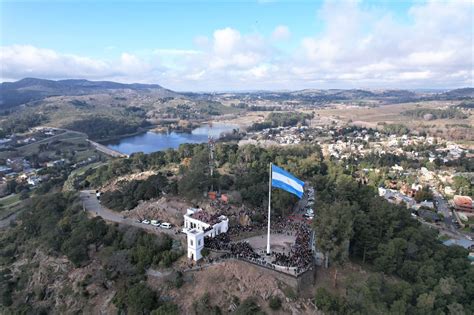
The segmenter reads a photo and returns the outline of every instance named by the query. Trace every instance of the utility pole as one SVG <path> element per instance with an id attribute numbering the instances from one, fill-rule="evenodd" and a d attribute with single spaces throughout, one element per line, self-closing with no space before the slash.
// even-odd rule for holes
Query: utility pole
<path id="1" fill-rule="evenodd" d="M 214 165 L 214 141 L 212 137 L 208 136 L 209 157 L 209 165 L 211 181 L 211 191 L 214 191 L 213 183 Z"/>

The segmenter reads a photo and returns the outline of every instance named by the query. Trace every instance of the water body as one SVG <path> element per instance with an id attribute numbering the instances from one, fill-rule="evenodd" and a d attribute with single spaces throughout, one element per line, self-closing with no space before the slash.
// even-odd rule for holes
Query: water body
<path id="1" fill-rule="evenodd" d="M 233 125 L 217 123 L 213 123 L 212 126 L 206 124 L 193 130 L 191 133 L 174 132 L 166 133 L 158 133 L 151 131 L 141 134 L 123 138 L 122 139 L 105 144 L 109 148 L 125 154 L 130 154 L 138 152 L 151 153 L 151 152 L 162 151 L 171 148 L 178 148 L 180 144 L 187 143 L 204 143 L 208 141 L 208 136 L 213 137 L 214 139 L 218 138 L 224 132 L 228 132 L 234 129 L 238 129 L 238 125 Z"/>

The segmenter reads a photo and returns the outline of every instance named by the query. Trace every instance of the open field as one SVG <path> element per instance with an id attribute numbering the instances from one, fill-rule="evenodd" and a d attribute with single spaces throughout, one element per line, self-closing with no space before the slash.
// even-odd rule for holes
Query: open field
<path id="1" fill-rule="evenodd" d="M 442 109 L 457 105 L 460 102 L 442 101 L 432 101 L 430 102 L 424 102 L 408 103 L 385 105 L 372 108 L 343 105 L 337 105 L 332 108 L 324 108 L 318 109 L 314 112 L 322 119 L 326 119 L 330 118 L 338 120 L 344 123 L 349 123 L 360 126 L 375 128 L 381 123 L 394 124 L 403 124 L 412 129 L 422 129 L 430 132 L 430 134 L 444 135 L 447 139 L 458 140 L 465 144 L 470 145 L 474 144 L 474 141 L 472 129 L 474 125 L 474 114 L 465 119 L 445 119 L 425 120 L 422 118 L 414 118 L 400 114 L 404 111 L 416 109 Z"/>
<path id="2" fill-rule="evenodd" d="M 0 219 L 1 219 L 5 218 L 21 209 L 22 205 L 22 201 L 20 199 L 20 195 L 18 194 L 14 194 L 7 196 L 0 199 Z"/>
<path id="3" fill-rule="evenodd" d="M 98 154 L 87 141 L 87 136 L 83 133 L 72 131 L 67 131 L 58 135 L 30 144 L 15 148 L 13 151 L 6 151 L 0 152 L 0 158 L 2 159 L 26 156 L 30 156 L 33 154 L 37 154 L 42 158 L 52 160 L 60 158 L 56 153 L 59 152 L 73 152 L 74 155 L 77 161 L 83 160 L 93 155 L 97 155 Z M 41 145 L 43 149 L 39 149 Z"/>

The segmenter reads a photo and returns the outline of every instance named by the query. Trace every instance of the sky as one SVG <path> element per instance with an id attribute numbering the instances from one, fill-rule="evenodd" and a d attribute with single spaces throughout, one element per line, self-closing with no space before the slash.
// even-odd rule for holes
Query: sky
<path id="1" fill-rule="evenodd" d="M 0 0 L 0 81 L 13 81 L 26 77 L 53 79 L 79 78 L 123 82 L 155 83 L 177 91 L 289 90 L 312 88 L 366 88 L 370 89 L 393 88 L 439 88 L 443 89 L 474 86 L 474 7 L 470 0 L 451 1 L 391 0 L 276 1 L 269 0 L 251 1 L 80 1 Z"/>

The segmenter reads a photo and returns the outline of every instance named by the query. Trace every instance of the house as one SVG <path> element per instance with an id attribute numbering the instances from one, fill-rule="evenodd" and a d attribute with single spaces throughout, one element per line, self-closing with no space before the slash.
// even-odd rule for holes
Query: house
<path id="1" fill-rule="evenodd" d="M 228 224 L 229 220 L 226 216 L 217 214 L 213 215 L 199 208 L 188 208 L 186 213 L 184 216 L 184 223 L 183 232 L 187 234 L 187 239 L 188 247 L 187 254 L 188 258 L 197 261 L 202 258 L 201 251 L 204 246 L 204 237 L 214 237 L 222 233 L 226 233 L 228 230 Z"/>
<path id="2" fill-rule="evenodd" d="M 443 242 L 443 244 L 447 246 L 451 246 L 455 245 L 460 246 L 466 249 L 470 250 L 474 249 L 474 241 L 471 241 L 467 239 L 459 239 L 461 240 L 454 239 L 450 239 Z"/>
<path id="3" fill-rule="evenodd" d="M 454 208 L 456 211 L 467 212 L 474 212 L 474 208 L 472 199 L 468 196 L 465 196 L 455 195 L 453 199 L 453 204 Z"/>
<path id="4" fill-rule="evenodd" d="M 41 184 L 41 178 L 37 176 L 30 176 L 29 178 L 28 176 L 27 183 L 32 186 L 37 186 L 40 182 Z"/>
<path id="5" fill-rule="evenodd" d="M 60 166 L 65 164 L 65 159 L 61 159 L 59 160 L 51 161 L 46 163 L 47 168 L 48 167 L 51 167 Z"/>

